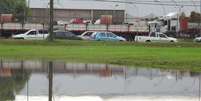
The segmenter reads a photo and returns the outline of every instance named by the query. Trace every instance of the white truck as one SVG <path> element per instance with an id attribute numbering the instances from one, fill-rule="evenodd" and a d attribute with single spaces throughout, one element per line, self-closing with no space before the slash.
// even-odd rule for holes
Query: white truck
<path id="1" fill-rule="evenodd" d="M 152 32 L 148 35 L 150 36 L 135 36 L 135 42 L 178 42 L 176 38 L 170 37 L 169 37 L 166 35 L 160 32 Z"/>
<path id="2" fill-rule="evenodd" d="M 13 35 L 12 38 L 14 39 L 18 39 L 31 40 L 42 40 L 47 39 L 47 38 L 49 34 L 44 32 L 39 32 L 41 31 L 34 29 L 32 29 L 22 34 Z"/>

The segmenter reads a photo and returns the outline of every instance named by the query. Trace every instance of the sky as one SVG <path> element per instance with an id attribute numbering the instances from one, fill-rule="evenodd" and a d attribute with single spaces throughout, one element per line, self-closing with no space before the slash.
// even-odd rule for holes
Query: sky
<path id="1" fill-rule="evenodd" d="M 180 7 L 182 6 L 173 6 L 155 5 L 149 5 L 130 3 L 123 3 L 105 2 L 99 2 L 102 0 L 97 1 L 91 0 L 54 0 L 55 4 L 55 8 L 70 8 L 74 9 L 78 8 L 85 9 L 114 9 L 118 10 L 125 9 L 127 14 L 132 16 L 139 17 L 146 16 L 152 14 L 156 15 L 157 16 L 162 16 L 167 14 L 171 12 L 185 12 L 187 16 L 188 15 L 189 15 L 191 11 L 195 11 L 199 12 L 200 11 L 200 7 L 198 6 L 191 6 L 193 7 L 186 6 Z M 181 4 L 182 4 L 185 2 L 187 2 L 192 5 L 199 5 L 199 0 L 160 0 L 161 3 L 162 2 L 170 2 L 176 5 Z M 33 7 L 39 8 L 42 7 L 47 7 L 49 0 L 30 0 L 30 6 Z M 115 1 L 133 2 L 136 0 L 116 0 Z M 153 0 L 145 0 L 147 1 L 156 1 L 157 0 Z M 144 0 L 137 0 L 143 2 Z M 186 5 L 188 3 L 185 3 Z M 160 2 L 158 0 L 157 1 Z"/>

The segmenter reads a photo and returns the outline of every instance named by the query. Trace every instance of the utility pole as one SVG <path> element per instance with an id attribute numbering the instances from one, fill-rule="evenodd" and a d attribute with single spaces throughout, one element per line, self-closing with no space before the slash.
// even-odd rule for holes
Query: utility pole
<path id="1" fill-rule="evenodd" d="M 53 91 L 53 62 L 49 62 L 49 65 L 48 70 L 50 71 L 48 71 L 49 85 L 49 95 L 48 93 L 49 97 L 49 100 L 47 101 L 52 101 Z"/>
<path id="2" fill-rule="evenodd" d="M 199 33 L 201 36 L 201 0 L 200 1 L 200 16 L 199 29 Z"/>
<path id="3" fill-rule="evenodd" d="M 50 18 L 49 21 L 50 19 L 49 30 L 49 36 L 48 40 L 51 41 L 53 41 L 54 38 L 52 37 L 54 37 L 53 32 L 53 24 L 54 14 L 54 10 L 53 12 L 54 8 L 54 0 L 50 0 L 50 4 L 49 2 L 50 6 L 50 16 L 49 14 Z"/>

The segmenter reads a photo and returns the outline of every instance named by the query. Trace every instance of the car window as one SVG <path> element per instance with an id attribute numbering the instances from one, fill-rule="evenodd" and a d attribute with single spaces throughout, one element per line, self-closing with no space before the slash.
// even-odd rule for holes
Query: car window
<path id="1" fill-rule="evenodd" d="M 107 33 L 108 38 L 109 37 L 114 37 L 112 38 L 116 37 L 116 35 L 112 33 Z"/>
<path id="2" fill-rule="evenodd" d="M 63 32 L 65 36 L 70 37 L 76 36 L 75 35 L 75 34 L 71 32 Z"/>
<path id="3" fill-rule="evenodd" d="M 160 34 L 158 35 L 162 38 L 166 38 L 166 35 L 162 34 Z"/>
<path id="4" fill-rule="evenodd" d="M 32 31 L 27 34 L 29 35 L 36 35 L 36 31 Z"/>
<path id="5" fill-rule="evenodd" d="M 156 37 L 156 35 L 153 31 L 150 35 L 152 37 Z"/>
<path id="6" fill-rule="evenodd" d="M 93 32 L 86 32 L 88 33 L 84 34 L 84 36 L 91 36 Z"/>
<path id="7" fill-rule="evenodd" d="M 39 33 L 42 34 L 48 34 L 48 30 L 39 30 Z"/>
<path id="8" fill-rule="evenodd" d="M 100 33 L 98 34 L 102 37 L 106 37 L 106 34 L 104 33 Z"/>

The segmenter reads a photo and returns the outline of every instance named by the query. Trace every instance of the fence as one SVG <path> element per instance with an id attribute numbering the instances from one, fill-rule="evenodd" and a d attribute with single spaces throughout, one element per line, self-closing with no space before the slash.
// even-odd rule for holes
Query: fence
<path id="1" fill-rule="evenodd" d="M 42 24 L 37 24 L 29 23 L 25 24 L 17 23 L 3 23 L 1 24 L 0 25 L 0 29 L 7 30 L 20 30 L 25 29 L 23 30 L 36 29 L 43 29 L 46 27 Z"/>
<path id="2" fill-rule="evenodd" d="M 130 25 L 127 24 L 123 25 L 103 25 L 87 24 L 70 24 L 65 26 L 65 30 L 74 31 L 104 31 L 119 32 L 147 32 L 149 31 L 147 26 L 145 25 L 136 25 L 138 24 Z"/>

